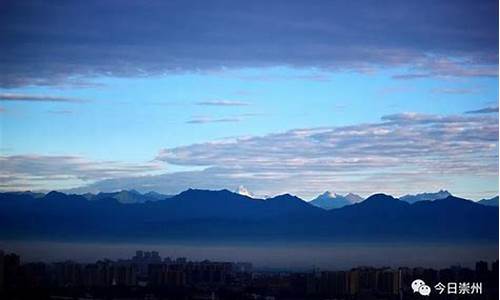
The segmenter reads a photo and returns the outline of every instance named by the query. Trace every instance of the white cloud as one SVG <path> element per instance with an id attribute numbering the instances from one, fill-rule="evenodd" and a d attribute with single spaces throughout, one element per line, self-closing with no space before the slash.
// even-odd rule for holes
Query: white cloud
<path id="1" fill-rule="evenodd" d="M 309 197 L 323 190 L 334 189 L 343 192 L 355 192 L 366 195 L 376 192 L 399 194 L 443 188 L 453 189 L 457 184 L 456 178 L 498 178 L 498 117 L 490 115 L 431 115 L 412 113 L 401 113 L 382 117 L 382 122 L 339 127 L 307 128 L 262 136 L 236 138 L 165 149 L 161 150 L 156 159 L 170 164 L 192 167 L 205 167 L 203 171 L 184 172 L 145 177 L 103 181 L 89 187 L 95 189 L 135 188 L 141 190 L 156 190 L 169 193 L 174 193 L 190 187 L 218 189 L 223 188 L 234 189 L 240 185 L 247 187 L 259 196 L 289 192 Z"/>

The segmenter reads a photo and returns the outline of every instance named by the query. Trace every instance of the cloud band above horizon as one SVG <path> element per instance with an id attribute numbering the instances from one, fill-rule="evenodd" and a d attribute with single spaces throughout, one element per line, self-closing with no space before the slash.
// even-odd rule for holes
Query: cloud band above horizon
<path id="1" fill-rule="evenodd" d="M 442 188 L 453 190 L 456 184 L 479 177 L 488 178 L 498 178 L 498 115 L 429 115 L 410 113 L 402 113 L 382 117 L 382 122 L 347 126 L 297 129 L 275 134 L 220 140 L 160 150 L 154 165 L 135 166 L 121 167 L 114 171 L 113 167 L 102 167 L 97 163 L 86 162 L 80 158 L 69 157 L 61 158 L 19 156 L 2 158 L 2 189 L 14 188 L 17 182 L 27 182 L 37 176 L 53 176 L 58 180 L 67 176 L 79 176 L 89 183 L 73 191 L 106 191 L 132 188 L 141 191 L 153 190 L 169 194 L 176 193 L 188 188 L 232 189 L 242 184 L 258 195 L 272 195 L 289 192 L 307 197 L 332 188 L 345 192 L 355 192 L 367 195 L 381 191 L 397 195 L 404 192 L 419 192 Z M 159 162 L 174 165 L 202 169 L 154 175 L 147 171 L 158 171 Z M 477 194 L 483 195 L 486 191 Z"/>

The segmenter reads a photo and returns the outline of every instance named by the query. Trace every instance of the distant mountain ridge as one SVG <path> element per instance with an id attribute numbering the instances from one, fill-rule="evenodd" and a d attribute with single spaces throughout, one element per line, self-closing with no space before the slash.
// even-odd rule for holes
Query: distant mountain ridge
<path id="1" fill-rule="evenodd" d="M 483 199 L 477 202 L 483 205 L 492 206 L 498 207 L 499 205 L 499 196 L 495 196 L 495 197 L 488 199 Z"/>
<path id="2" fill-rule="evenodd" d="M 264 200 L 252 198 L 226 190 L 214 191 L 190 189 L 177 195 L 157 201 L 123 203 L 116 199 L 114 193 L 103 193 L 91 201 L 84 195 L 68 195 L 55 191 L 38 198 L 29 193 L 0 193 L 0 237 L 10 239 L 119 240 L 123 241 L 224 240 L 247 241 L 251 240 L 344 241 L 382 241 L 400 242 L 409 240 L 430 241 L 498 241 L 498 209 L 451 196 L 433 201 L 421 201 L 411 204 L 383 194 L 372 195 L 363 201 L 336 209 L 324 210 L 292 195 L 286 194 Z"/>
<path id="3" fill-rule="evenodd" d="M 149 201 L 154 201 L 163 200 L 172 197 L 171 195 L 166 195 L 158 193 L 153 191 L 149 192 L 143 194 L 135 190 L 123 190 L 115 192 L 101 192 L 96 194 L 88 193 L 82 195 L 87 199 L 91 201 L 104 199 L 108 198 L 112 198 L 117 200 L 118 202 L 126 204 L 129 203 L 143 203 Z"/>
<path id="4" fill-rule="evenodd" d="M 313 205 L 327 210 L 332 209 L 339 208 L 344 206 L 353 204 L 359 202 L 363 200 L 363 198 L 355 194 L 351 193 L 345 195 L 345 196 L 335 193 L 329 191 L 325 192 L 309 202 Z"/>
<path id="5" fill-rule="evenodd" d="M 440 191 L 433 193 L 424 193 L 413 195 L 406 195 L 399 198 L 401 200 L 409 203 L 413 203 L 421 201 L 432 201 L 442 199 L 444 199 L 450 196 L 452 196 L 452 194 L 445 190 L 440 190 Z"/>

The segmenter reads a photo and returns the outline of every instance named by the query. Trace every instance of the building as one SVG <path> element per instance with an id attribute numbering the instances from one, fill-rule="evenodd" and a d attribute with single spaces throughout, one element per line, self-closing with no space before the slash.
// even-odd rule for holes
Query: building
<path id="1" fill-rule="evenodd" d="M 377 278 L 377 292 L 386 295 L 397 295 L 400 293 L 401 283 L 400 284 L 401 278 L 399 270 L 386 269 L 379 272 Z"/>
<path id="2" fill-rule="evenodd" d="M 349 294 L 349 273 L 344 271 L 338 271 L 334 272 L 330 271 L 321 272 L 319 283 L 319 293 L 326 296 L 333 297 L 337 297 Z"/>
<path id="3" fill-rule="evenodd" d="M 119 263 L 115 263 L 110 266 L 110 271 L 112 279 L 112 285 L 123 286 L 137 286 L 137 268 L 134 264 Z"/>
<path id="4" fill-rule="evenodd" d="M 13 253 L 3 256 L 3 272 L 4 288 L 14 288 L 19 286 L 20 282 L 20 256 Z"/>
<path id="5" fill-rule="evenodd" d="M 4 253 L 1 249 L 0 251 L 0 292 L 2 292 L 4 288 Z"/>
<path id="6" fill-rule="evenodd" d="M 138 275 L 142 277 L 146 276 L 148 273 L 148 266 L 152 264 L 160 264 L 162 261 L 162 259 L 157 251 L 153 251 L 151 252 L 139 250 L 137 252 L 136 250 L 136 255 L 132 258 L 131 262 L 135 265 L 138 271 Z"/>
<path id="7" fill-rule="evenodd" d="M 55 280 L 55 284 L 59 287 L 73 287 L 80 286 L 84 283 L 83 269 L 82 265 L 71 261 L 64 262 L 54 263 Z"/>

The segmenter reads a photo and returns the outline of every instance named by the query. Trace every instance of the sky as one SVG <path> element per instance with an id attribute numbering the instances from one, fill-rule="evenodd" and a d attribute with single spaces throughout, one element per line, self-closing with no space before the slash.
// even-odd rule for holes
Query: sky
<path id="1" fill-rule="evenodd" d="M 475 1 L 315 1 L 2 1 L 0 7 L 0 190 L 62 190 L 80 193 L 132 189 L 173 194 L 189 188 L 236 190 L 241 185 L 260 198 L 288 192 L 310 200 L 327 189 L 341 194 L 351 192 L 366 196 L 380 192 L 397 196 L 446 189 L 455 195 L 477 200 L 498 195 L 498 1 L 483 0 Z"/>

